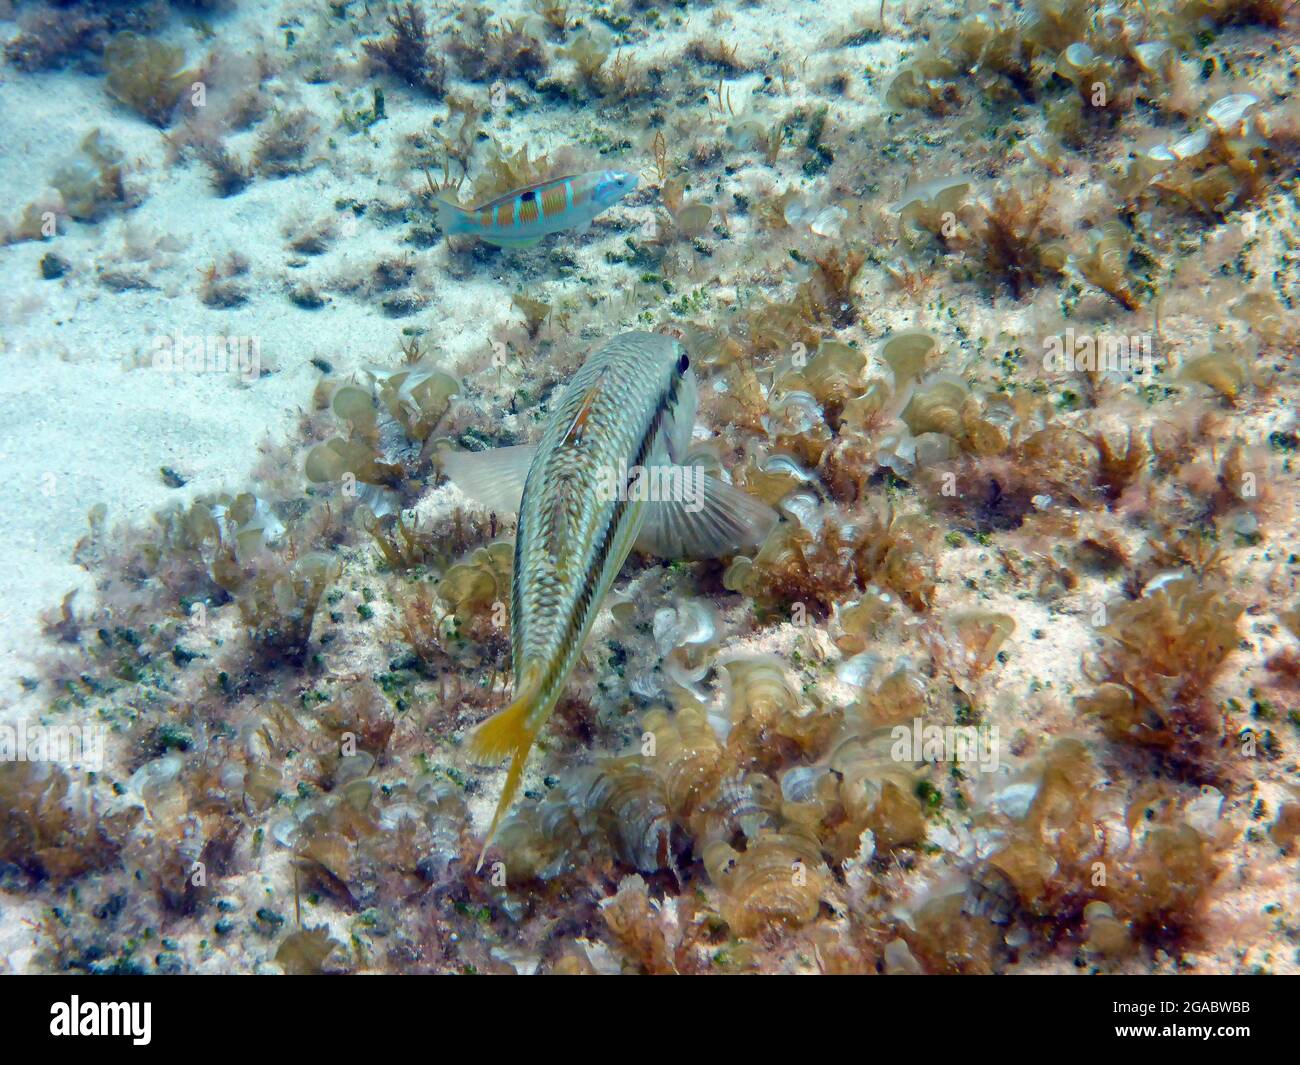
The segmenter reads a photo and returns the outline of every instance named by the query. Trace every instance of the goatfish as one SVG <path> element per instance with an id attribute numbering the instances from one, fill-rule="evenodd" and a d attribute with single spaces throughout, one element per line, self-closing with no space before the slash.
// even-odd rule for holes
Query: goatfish
<path id="1" fill-rule="evenodd" d="M 672 337 L 631 331 L 613 339 L 579 368 L 548 417 L 538 443 L 473 452 L 450 451 L 441 456 L 442 471 L 464 492 L 497 512 L 518 512 L 511 600 L 512 702 L 473 731 L 468 748 L 475 761 L 488 764 L 510 757 L 509 771 L 478 862 L 479 867 L 520 784 L 530 749 L 561 695 L 605 595 L 634 547 L 664 558 L 714 558 L 762 543 L 779 517 L 771 507 L 697 466 L 684 466 L 694 427 L 698 389 L 686 348 Z M 643 491 L 645 484 L 698 486 L 698 491 Z"/>
<path id="2" fill-rule="evenodd" d="M 586 227 L 599 214 L 636 188 L 638 176 L 624 171 L 604 170 L 555 178 L 516 190 L 479 207 L 466 210 L 444 199 L 437 202 L 438 223 L 447 236 L 471 235 L 499 247 L 526 247 L 536 244 L 543 236 L 570 229 Z"/>

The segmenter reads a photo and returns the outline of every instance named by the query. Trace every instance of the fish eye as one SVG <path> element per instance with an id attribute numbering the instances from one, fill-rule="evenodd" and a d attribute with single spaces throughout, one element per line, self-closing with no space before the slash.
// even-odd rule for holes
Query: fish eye
<path id="1" fill-rule="evenodd" d="M 677 371 L 679 375 L 684 375 L 690 367 L 690 361 L 689 356 L 684 352 L 680 357 L 677 364 Z"/>

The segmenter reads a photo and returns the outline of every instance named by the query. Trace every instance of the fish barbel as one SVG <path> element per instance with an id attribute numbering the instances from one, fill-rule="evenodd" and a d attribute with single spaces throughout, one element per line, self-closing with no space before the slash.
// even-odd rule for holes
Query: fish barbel
<path id="1" fill-rule="evenodd" d="M 664 557 L 718 557 L 762 542 L 778 517 L 770 507 L 697 467 L 683 465 L 694 426 L 697 401 L 696 381 L 686 349 L 671 337 L 634 331 L 614 338 L 579 369 L 549 416 L 538 443 L 474 453 L 453 452 L 442 457 L 443 471 L 465 492 L 499 511 L 518 511 L 511 605 L 511 632 L 514 691 L 511 704 L 478 727 L 469 744 L 476 761 L 511 757 L 508 775 L 483 850 L 488 847 L 519 786 L 530 748 L 557 702 L 602 601 L 633 547 Z"/>
<path id="2" fill-rule="evenodd" d="M 442 199 L 437 202 L 438 222 L 447 236 L 471 235 L 500 247 L 529 247 L 548 234 L 588 225 L 596 216 L 636 188 L 638 176 L 625 171 L 605 170 L 554 178 L 510 192 L 480 207 L 465 209 Z"/>

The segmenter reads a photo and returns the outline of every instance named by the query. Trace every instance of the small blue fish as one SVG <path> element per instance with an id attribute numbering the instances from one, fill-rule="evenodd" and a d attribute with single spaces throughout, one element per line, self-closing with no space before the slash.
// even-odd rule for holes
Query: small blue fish
<path id="1" fill-rule="evenodd" d="M 466 209 L 444 200 L 437 201 L 438 223 L 447 236 L 472 235 L 499 247 L 526 247 L 536 244 L 543 236 L 587 225 L 599 214 L 636 188 L 638 177 L 625 171 L 604 170 L 555 178 L 511 192 L 489 203 L 473 209 Z"/>

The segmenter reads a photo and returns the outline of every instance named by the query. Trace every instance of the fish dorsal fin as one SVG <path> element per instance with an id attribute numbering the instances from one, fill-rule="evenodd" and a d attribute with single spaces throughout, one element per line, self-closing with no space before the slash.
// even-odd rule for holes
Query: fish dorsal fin
<path id="1" fill-rule="evenodd" d="M 493 510 L 502 513 L 518 513 L 521 504 L 524 486 L 530 468 L 537 451 L 536 445 L 517 445 L 478 452 L 448 451 L 440 456 L 441 469 L 461 491 Z"/>
<path id="2" fill-rule="evenodd" d="M 487 203 L 471 209 L 471 213 L 476 213 L 484 210 L 493 209 L 501 205 L 512 202 L 518 197 L 531 193 L 536 193 L 565 181 L 575 179 L 581 175 L 574 174 L 553 177 L 508 192 Z"/>
<path id="3" fill-rule="evenodd" d="M 779 519 L 778 514 L 768 505 L 697 467 L 674 467 L 690 471 L 683 499 L 653 500 L 645 502 L 645 517 L 635 545 L 637 549 L 667 559 L 703 559 L 720 557 L 761 544 Z"/>

